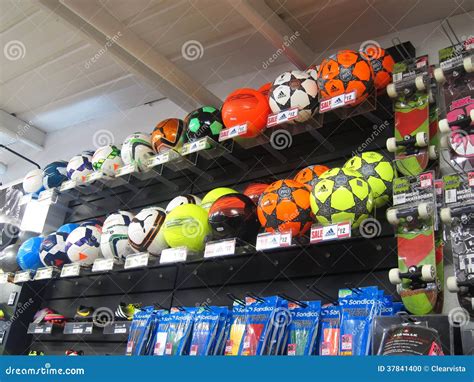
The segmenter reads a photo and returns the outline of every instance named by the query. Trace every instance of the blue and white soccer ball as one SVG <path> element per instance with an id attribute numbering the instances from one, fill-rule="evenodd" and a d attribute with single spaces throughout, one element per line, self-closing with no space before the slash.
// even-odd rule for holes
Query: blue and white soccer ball
<path id="1" fill-rule="evenodd" d="M 67 170 L 67 162 L 63 161 L 56 161 L 47 165 L 43 170 L 43 186 L 47 189 L 58 187 L 65 181 L 68 179 L 66 174 Z"/>
<path id="2" fill-rule="evenodd" d="M 71 262 L 69 258 L 66 253 L 66 241 L 69 233 L 61 232 L 56 232 L 47 236 L 43 241 L 40 247 L 40 258 L 42 263 L 46 266 L 54 266 L 59 268 L 66 264 Z"/>
<path id="3" fill-rule="evenodd" d="M 124 211 L 117 211 L 119 212 L 109 215 L 104 222 L 100 245 L 102 253 L 105 258 L 113 258 L 115 263 L 119 264 L 124 262 L 126 257 L 134 252 L 129 244 L 128 237 L 128 227 L 134 216 L 132 213 Z"/>
<path id="4" fill-rule="evenodd" d="M 72 231 L 67 238 L 65 247 L 67 256 L 71 262 L 76 262 L 84 266 L 91 266 L 97 258 L 102 257 L 100 251 L 101 229 L 96 226 L 89 225 L 87 226 L 81 226 Z"/>
<path id="5" fill-rule="evenodd" d="M 26 193 L 30 194 L 31 193 L 36 193 L 40 192 L 43 188 L 43 170 L 39 169 L 36 169 L 29 171 L 26 175 L 23 180 L 23 188 L 25 192 Z"/>
<path id="6" fill-rule="evenodd" d="M 94 172 L 92 164 L 92 157 L 93 153 L 86 151 L 79 155 L 77 155 L 71 158 L 67 166 L 67 177 L 71 180 L 82 182 L 86 181 L 86 176 Z"/>

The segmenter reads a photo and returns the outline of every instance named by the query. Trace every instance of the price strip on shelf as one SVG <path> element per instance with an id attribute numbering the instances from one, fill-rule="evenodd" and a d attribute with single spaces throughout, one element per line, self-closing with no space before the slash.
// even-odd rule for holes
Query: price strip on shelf
<path id="1" fill-rule="evenodd" d="M 170 158 L 169 152 L 164 152 L 166 153 L 159 154 L 148 159 L 147 166 L 149 168 L 155 167 L 162 164 L 169 162 Z"/>
<path id="2" fill-rule="evenodd" d="M 269 115 L 267 119 L 267 128 L 272 127 L 276 125 L 288 122 L 297 118 L 298 114 L 299 111 L 297 107 L 285 110 L 278 113 Z"/>
<path id="3" fill-rule="evenodd" d="M 219 136 L 218 141 L 220 142 L 233 138 L 244 135 L 246 134 L 248 129 L 247 124 L 248 123 L 244 123 L 244 124 L 237 125 L 230 128 L 224 129 L 219 133 Z"/>
<path id="4" fill-rule="evenodd" d="M 80 275 L 80 264 L 76 263 L 72 263 L 70 264 L 65 264 L 62 269 L 61 272 L 60 277 L 63 278 L 71 277 L 75 277 Z"/>
<path id="5" fill-rule="evenodd" d="M 131 321 L 128 321 L 124 322 L 114 322 L 107 325 L 104 328 L 103 334 L 109 335 L 112 334 L 127 334 L 131 325 Z"/>
<path id="6" fill-rule="evenodd" d="M 210 148 L 207 137 L 205 137 L 200 139 L 193 142 L 186 143 L 182 146 L 181 153 L 182 155 L 186 155 L 203 150 Z"/>
<path id="7" fill-rule="evenodd" d="M 234 237 L 234 239 L 224 240 L 211 242 L 207 243 L 205 249 L 204 254 L 204 258 L 218 257 L 220 256 L 231 255 L 235 254 L 236 240 Z"/>
<path id="8" fill-rule="evenodd" d="M 112 258 L 99 258 L 94 261 L 92 268 L 92 272 L 105 272 L 109 271 L 113 269 L 114 262 Z"/>
<path id="9" fill-rule="evenodd" d="M 310 243 L 313 244 L 325 241 L 335 240 L 349 238 L 351 237 L 351 222 L 342 222 L 325 226 L 315 225 L 311 226 L 310 239 Z"/>
<path id="10" fill-rule="evenodd" d="M 45 190 L 41 192 L 38 198 L 38 201 L 51 201 L 51 199 L 55 192 L 55 189 L 53 188 L 51 189 Z"/>
<path id="11" fill-rule="evenodd" d="M 9 277 L 12 275 L 9 273 L 0 273 L 0 284 L 7 284 L 9 281 Z"/>
<path id="12" fill-rule="evenodd" d="M 285 233 L 264 233 L 257 235 L 256 248 L 258 251 L 265 250 L 283 247 L 287 247 L 291 246 L 292 242 L 292 236 L 290 231 Z"/>
<path id="13" fill-rule="evenodd" d="M 38 268 L 34 277 L 34 280 L 38 280 L 51 279 L 53 276 L 53 272 L 54 268 L 51 266 L 46 267 Z"/>
<path id="14" fill-rule="evenodd" d="M 70 180 L 63 182 L 60 187 L 60 191 L 66 191 L 72 189 L 73 189 L 77 186 L 77 182 L 74 180 Z"/>
<path id="15" fill-rule="evenodd" d="M 28 327 L 27 332 L 29 334 L 51 334 L 52 332 L 53 324 L 51 323 L 30 323 Z"/>
<path id="16" fill-rule="evenodd" d="M 31 281 L 31 274 L 29 270 L 25 271 L 20 271 L 15 273 L 14 279 L 14 283 L 19 283 Z"/>
<path id="17" fill-rule="evenodd" d="M 356 91 L 353 91 L 348 93 L 342 94 L 326 100 L 322 100 L 320 103 L 320 113 L 321 113 L 336 109 L 340 107 L 352 104 L 356 101 Z"/>
<path id="18" fill-rule="evenodd" d="M 105 175 L 101 172 L 100 171 L 96 171 L 84 177 L 83 182 L 86 183 L 91 183 L 95 181 L 103 179 Z"/>
<path id="19" fill-rule="evenodd" d="M 176 248 L 168 248 L 163 250 L 161 254 L 160 260 L 160 264 L 166 264 L 171 263 L 182 262 L 186 261 L 187 257 L 188 251 L 187 247 L 178 247 Z"/>
<path id="20" fill-rule="evenodd" d="M 145 267 L 148 265 L 149 259 L 149 253 L 145 252 L 142 253 L 132 254 L 126 257 L 124 268 L 125 269 L 137 268 L 141 267 Z"/>
<path id="21" fill-rule="evenodd" d="M 93 330 L 93 324 L 92 322 L 89 322 L 85 323 L 66 323 L 64 329 L 64 334 L 91 334 Z"/>
<path id="22" fill-rule="evenodd" d="M 117 169 L 115 173 L 115 176 L 118 177 L 130 174 L 136 171 L 136 167 L 135 164 L 131 163 L 133 164 L 125 165 Z"/>

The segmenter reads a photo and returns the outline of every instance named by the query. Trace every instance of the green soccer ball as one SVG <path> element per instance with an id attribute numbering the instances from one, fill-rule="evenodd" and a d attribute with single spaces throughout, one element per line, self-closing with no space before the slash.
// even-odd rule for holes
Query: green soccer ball
<path id="1" fill-rule="evenodd" d="M 346 168 L 334 168 L 321 175 L 311 192 L 310 198 L 311 208 L 317 220 L 322 224 L 336 223 L 346 221 L 352 221 L 352 228 L 357 228 L 369 215 L 373 209 L 374 202 L 372 192 L 368 183 L 364 179 L 361 174 L 353 170 Z"/>
<path id="2" fill-rule="evenodd" d="M 372 190 L 375 206 L 380 207 L 386 204 L 390 200 L 392 193 L 392 184 L 394 176 L 394 170 L 391 162 L 378 152 L 365 152 L 353 157 L 346 162 L 343 168 L 355 170 L 360 173 L 369 184 Z"/>

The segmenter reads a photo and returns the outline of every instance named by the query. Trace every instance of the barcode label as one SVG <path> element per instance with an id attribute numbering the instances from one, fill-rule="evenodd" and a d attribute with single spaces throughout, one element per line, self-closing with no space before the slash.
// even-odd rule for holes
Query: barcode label
<path id="1" fill-rule="evenodd" d="M 448 203 L 455 203 L 457 200 L 457 190 L 455 189 L 450 189 L 445 191 L 445 202 Z"/>
<path id="2" fill-rule="evenodd" d="M 398 194 L 393 196 L 393 204 L 396 205 L 402 204 L 406 202 L 406 194 Z"/>

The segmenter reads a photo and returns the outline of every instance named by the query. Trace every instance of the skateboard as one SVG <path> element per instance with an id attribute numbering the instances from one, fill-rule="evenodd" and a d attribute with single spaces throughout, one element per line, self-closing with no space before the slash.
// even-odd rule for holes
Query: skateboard
<path id="1" fill-rule="evenodd" d="M 387 93 L 394 101 L 395 137 L 387 139 L 387 150 L 395 154 L 395 166 L 398 172 L 406 176 L 413 176 L 421 173 L 427 168 L 429 159 L 435 159 L 437 155 L 434 146 L 430 146 L 430 110 L 429 105 L 431 96 L 429 71 L 427 56 L 426 56 L 396 64 L 394 68 L 394 82 L 387 86 Z"/>

